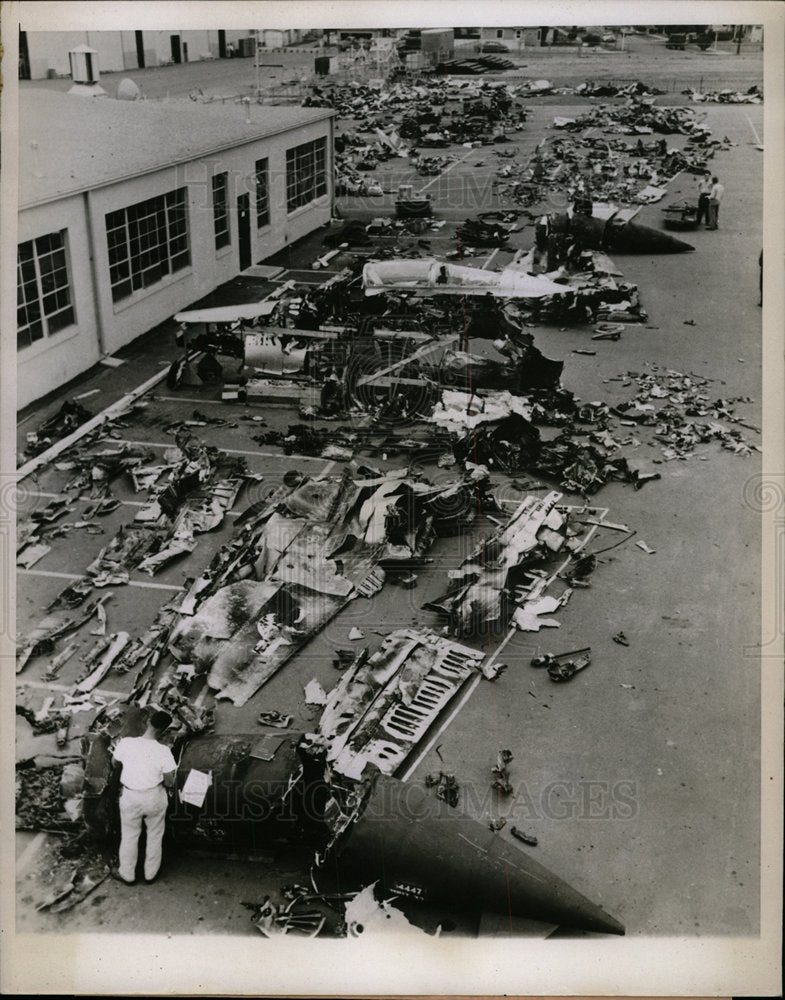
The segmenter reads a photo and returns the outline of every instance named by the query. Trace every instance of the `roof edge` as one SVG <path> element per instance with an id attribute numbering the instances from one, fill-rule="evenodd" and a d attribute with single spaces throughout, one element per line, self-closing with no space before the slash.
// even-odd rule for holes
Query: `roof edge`
<path id="1" fill-rule="evenodd" d="M 115 178 L 102 181 L 92 184 L 88 184 L 32 201 L 17 201 L 17 211 L 34 208 L 70 197 L 78 196 L 90 191 L 96 190 L 173 167 L 183 163 L 192 162 L 228 149 L 232 149 L 291 131 L 304 126 L 331 119 L 336 116 L 336 110 L 329 108 L 315 108 L 312 110 L 324 113 L 316 115 L 308 121 L 304 121 L 296 125 L 277 128 L 237 141 L 223 143 L 205 150 L 197 156 L 184 156 L 146 168 L 120 175 Z"/>

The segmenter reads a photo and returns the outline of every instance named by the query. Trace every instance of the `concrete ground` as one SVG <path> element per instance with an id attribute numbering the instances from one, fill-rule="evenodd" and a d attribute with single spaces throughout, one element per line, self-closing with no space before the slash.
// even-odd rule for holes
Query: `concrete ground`
<path id="1" fill-rule="evenodd" d="M 516 634 L 503 651 L 508 671 L 494 684 L 483 682 L 414 768 L 410 781 L 442 768 L 454 771 L 463 789 L 463 807 L 479 817 L 507 815 L 504 839 L 515 824 L 540 838 L 534 856 L 623 921 L 630 936 L 756 934 L 759 902 L 759 665 L 753 652 L 759 640 L 759 512 L 749 498 L 760 463 L 706 444 L 693 459 L 653 465 L 663 478 L 636 492 L 628 485 L 610 483 L 593 500 L 614 520 L 636 529 L 635 539 L 602 555 L 590 589 L 577 591 L 558 616 L 562 628 L 542 634 Z M 585 400 L 623 401 L 634 391 L 615 378 L 656 365 L 713 379 L 717 396 L 750 396 L 738 409 L 748 423 L 761 425 L 761 314 L 757 306 L 757 256 L 761 243 L 762 155 L 753 146 L 752 128 L 762 133 L 761 106 L 709 106 L 701 110 L 716 137 L 727 135 L 735 145 L 713 161 L 727 186 L 719 231 L 690 234 L 696 253 L 664 257 L 614 255 L 626 278 L 638 284 L 650 323 L 626 328 L 619 342 L 590 342 L 587 328 L 540 327 L 533 330 L 537 345 L 549 357 L 566 359 L 562 383 Z M 79 907 L 59 917 L 35 912 L 52 839 L 28 854 L 20 879 L 17 918 L 19 930 L 165 930 L 169 933 L 255 933 L 241 904 L 302 876 L 291 857 L 271 856 L 255 863 L 168 854 L 164 880 L 149 889 L 131 889 L 107 881 Z M 446 575 L 467 548 L 440 540 L 414 591 L 388 585 L 374 599 L 357 599 L 241 709 L 217 705 L 218 732 L 257 732 L 258 711 L 273 708 L 295 714 L 294 727 L 311 724 L 316 716 L 302 702 L 302 686 L 315 676 L 328 690 L 338 678 L 330 659 L 353 625 L 361 627 L 373 649 L 387 630 L 414 622 L 438 626 L 440 620 L 421 606 L 445 587 Z M 293 457 L 252 441 L 254 408 L 219 403 L 216 391 L 202 387 L 175 392 L 157 388 L 143 417 L 119 431 L 122 438 L 145 443 L 155 455 L 173 439 L 163 426 L 198 409 L 238 422 L 237 428 L 196 428 L 201 439 L 245 454 L 250 468 L 264 475 L 264 492 L 293 467 L 328 475 L 342 465 Z M 18 632 L 31 626 L 72 574 L 79 574 L 140 500 L 121 485 L 113 490 L 124 505 L 102 522 L 104 536 L 66 535 L 32 571 L 18 577 Z M 20 438 L 67 397 L 99 389 L 82 402 L 96 411 L 155 373 L 174 356 L 173 325 L 166 324 L 122 352 L 122 368 L 97 368 L 65 392 L 21 414 Z M 200 537 L 196 552 L 152 578 L 132 572 L 133 587 L 116 587 L 108 608 L 109 628 L 142 632 L 166 597 L 204 566 L 231 531 L 231 516 L 219 530 Z M 457 158 L 466 157 L 432 187 L 448 208 L 436 215 L 452 221 L 494 205 L 481 200 L 488 186 L 469 184 L 466 175 L 491 177 L 492 147 L 453 150 Z M 593 664 L 568 685 L 555 686 L 527 664 L 534 653 L 592 646 Z M 20 510 L 39 505 L 62 489 L 67 475 L 48 467 L 20 485 Z M 532 106 L 530 120 L 518 139 L 523 156 L 546 134 L 553 115 L 577 112 L 575 105 Z M 512 749 L 514 798 L 500 802 L 489 795 L 490 768 L 501 746 Z M 270 285 L 240 277 L 209 302 L 256 299 Z M 307 268 L 320 251 L 323 231 L 286 253 L 285 266 Z M 298 422 L 295 411 L 270 407 L 263 412 L 270 429 Z M 695 179 L 684 174 L 670 183 L 668 201 L 690 195 Z M 452 245 L 452 225 L 427 235 L 435 254 Z M 342 201 L 343 214 L 373 215 L 388 206 Z M 23 688 L 34 689 L 44 663 L 39 658 L 18 678 Z M 649 429 L 643 428 L 641 452 L 649 463 L 661 457 Z M 638 220 L 659 227 L 659 205 L 644 208 Z M 617 532 L 599 530 L 595 550 L 617 543 Z M 507 476 L 493 476 L 500 497 L 513 499 Z M 443 482 L 451 472 L 423 464 L 424 474 Z M 111 678 L 111 690 L 127 691 L 128 675 Z M 77 671 L 76 659 L 62 671 L 65 686 Z M 531 244 L 531 229 L 515 236 L 515 246 Z M 629 637 L 629 648 L 611 640 L 620 629 Z M 410 168 L 391 166 L 391 185 Z M 237 512 L 256 497 L 250 490 L 237 502 Z M 633 544 L 639 538 L 656 551 L 650 556 Z M 572 353 L 591 346 L 593 356 Z"/>

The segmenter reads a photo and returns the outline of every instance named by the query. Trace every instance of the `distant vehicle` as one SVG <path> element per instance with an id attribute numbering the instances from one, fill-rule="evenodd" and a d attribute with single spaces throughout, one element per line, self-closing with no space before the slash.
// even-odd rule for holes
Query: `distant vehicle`
<path id="1" fill-rule="evenodd" d="M 510 52 L 509 47 L 503 43 L 494 41 L 489 41 L 481 44 L 480 47 L 480 51 L 484 53 L 491 53 Z"/>
<path id="2" fill-rule="evenodd" d="M 666 49 L 671 49 L 684 50 L 686 43 L 686 33 L 674 33 L 669 35 L 666 44 Z"/>
<path id="3" fill-rule="evenodd" d="M 608 44 L 614 44 L 617 40 L 616 34 L 612 33 L 607 33 L 602 36 L 602 42 Z"/>

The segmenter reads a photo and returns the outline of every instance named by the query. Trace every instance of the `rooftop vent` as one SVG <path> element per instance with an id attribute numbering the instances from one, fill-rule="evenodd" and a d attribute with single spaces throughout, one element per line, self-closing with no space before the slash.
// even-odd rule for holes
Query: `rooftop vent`
<path id="1" fill-rule="evenodd" d="M 100 96 L 106 93 L 99 84 L 98 51 L 86 45 L 81 45 L 69 51 L 69 57 L 70 73 L 74 84 L 68 93 L 89 96 Z"/>

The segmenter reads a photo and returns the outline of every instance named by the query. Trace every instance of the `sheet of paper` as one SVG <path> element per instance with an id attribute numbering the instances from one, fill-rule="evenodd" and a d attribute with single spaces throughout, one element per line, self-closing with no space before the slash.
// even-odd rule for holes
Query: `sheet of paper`
<path id="1" fill-rule="evenodd" d="M 212 782 L 212 777 L 211 773 L 192 769 L 189 774 L 182 789 L 179 794 L 181 802 L 200 807 L 204 804 L 206 794 Z"/>

